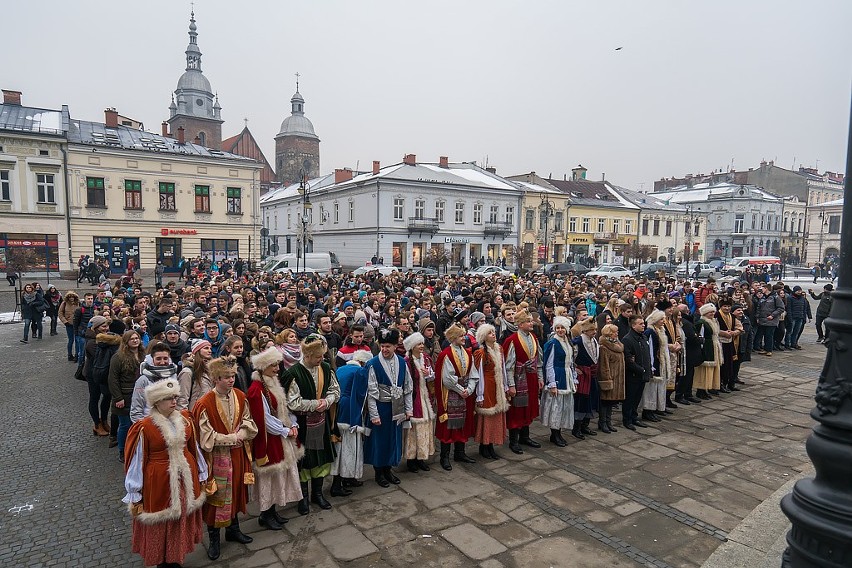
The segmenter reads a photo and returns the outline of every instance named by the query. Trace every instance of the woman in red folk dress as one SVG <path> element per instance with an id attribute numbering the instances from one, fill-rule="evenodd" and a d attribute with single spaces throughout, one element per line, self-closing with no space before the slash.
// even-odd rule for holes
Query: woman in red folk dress
<path id="1" fill-rule="evenodd" d="M 187 555 L 202 541 L 203 527 L 201 509 L 206 497 L 205 488 L 208 475 L 206 463 L 200 452 L 195 424 L 189 412 L 175 410 L 180 390 L 176 379 L 166 379 L 152 384 L 145 389 L 146 402 L 151 409 L 150 415 L 135 423 L 130 429 L 127 437 L 125 459 L 125 486 L 127 493 L 124 499 L 132 515 L 132 551 L 140 555 L 145 565 L 156 565 L 160 568 L 179 567 Z"/>
<path id="2" fill-rule="evenodd" d="M 498 342 L 495 327 L 489 324 L 483 324 L 477 329 L 476 338 L 480 346 L 473 354 L 474 364 L 479 376 L 476 394 L 476 420 L 475 441 L 479 443 L 479 452 L 482 457 L 496 460 L 500 457 L 495 453 L 494 444 L 503 445 L 506 439 L 506 419 L 505 414 L 509 406 L 507 400 L 508 382 L 502 348 Z"/>

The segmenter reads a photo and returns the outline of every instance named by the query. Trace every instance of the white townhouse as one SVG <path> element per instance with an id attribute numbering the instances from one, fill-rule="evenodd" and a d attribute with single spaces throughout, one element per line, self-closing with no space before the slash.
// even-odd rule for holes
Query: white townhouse
<path id="1" fill-rule="evenodd" d="M 471 260 L 514 263 L 510 253 L 519 244 L 518 227 L 523 191 L 515 184 L 471 163 L 450 163 L 447 157 L 441 157 L 438 163 L 418 163 L 414 154 L 407 154 L 401 163 L 383 167 L 375 161 L 371 172 L 357 173 L 347 169 L 338 169 L 334 173 L 307 181 L 303 192 L 299 184 L 274 188 L 260 199 L 264 226 L 268 232 L 266 252 L 295 253 L 301 250 L 302 233 L 307 234 L 307 251 L 334 251 L 344 267 L 361 266 L 375 257 L 388 265 L 412 267 L 434 264 L 436 259 L 446 257 L 451 267 L 470 266 Z"/>

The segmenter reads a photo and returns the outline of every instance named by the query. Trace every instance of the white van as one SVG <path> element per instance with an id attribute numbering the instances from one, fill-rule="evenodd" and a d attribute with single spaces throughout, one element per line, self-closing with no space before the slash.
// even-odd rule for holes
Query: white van
<path id="1" fill-rule="evenodd" d="M 266 262 L 262 267 L 262 271 L 267 272 L 296 272 L 297 268 L 301 271 L 302 268 L 309 268 L 324 276 L 336 274 L 340 272 L 340 266 L 336 254 L 332 252 L 308 252 L 303 260 L 295 254 L 282 254 L 267 258 Z"/>
<path id="2" fill-rule="evenodd" d="M 766 266 L 773 273 L 780 270 L 780 266 L 781 262 L 779 257 L 773 256 L 747 256 L 733 258 L 724 266 L 724 274 L 730 276 L 741 276 L 748 265 L 754 268 Z"/>

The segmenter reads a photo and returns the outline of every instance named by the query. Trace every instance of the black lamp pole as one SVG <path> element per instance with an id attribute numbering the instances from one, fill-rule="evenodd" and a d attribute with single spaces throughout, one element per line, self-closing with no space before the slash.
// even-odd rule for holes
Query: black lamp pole
<path id="1" fill-rule="evenodd" d="M 842 226 L 840 252 L 838 289 L 832 293 L 834 299 L 830 315 L 825 322 L 831 334 L 826 342 L 827 354 L 816 390 L 816 406 L 810 414 L 818 422 L 806 443 L 807 453 L 815 468 L 815 477 L 798 480 L 791 493 L 782 498 L 781 508 L 793 524 L 786 538 L 788 546 L 782 558 L 783 568 L 838 568 L 852 566 L 852 451 L 852 377 L 849 370 L 852 366 L 852 260 L 848 257 L 852 246 L 852 197 L 848 182 L 852 173 L 852 122 L 850 124 L 844 195 L 843 214 L 846 221 Z"/>

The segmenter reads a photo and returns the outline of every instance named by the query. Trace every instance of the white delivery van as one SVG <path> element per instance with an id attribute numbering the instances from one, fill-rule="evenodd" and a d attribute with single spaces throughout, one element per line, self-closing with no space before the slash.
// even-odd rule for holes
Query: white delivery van
<path id="1" fill-rule="evenodd" d="M 751 266 L 753 269 L 765 266 L 772 273 L 780 271 L 781 262 L 779 257 L 773 256 L 747 256 L 733 258 L 724 266 L 724 274 L 728 276 L 741 276 L 747 267 Z"/>
<path id="2" fill-rule="evenodd" d="M 297 266 L 300 271 L 304 267 L 314 270 L 322 276 L 336 274 L 340 272 L 340 266 L 336 254 L 332 252 L 310 252 L 306 254 L 305 259 L 302 259 L 295 254 L 284 254 L 268 257 L 262 267 L 262 271 L 267 272 L 296 272 Z"/>

